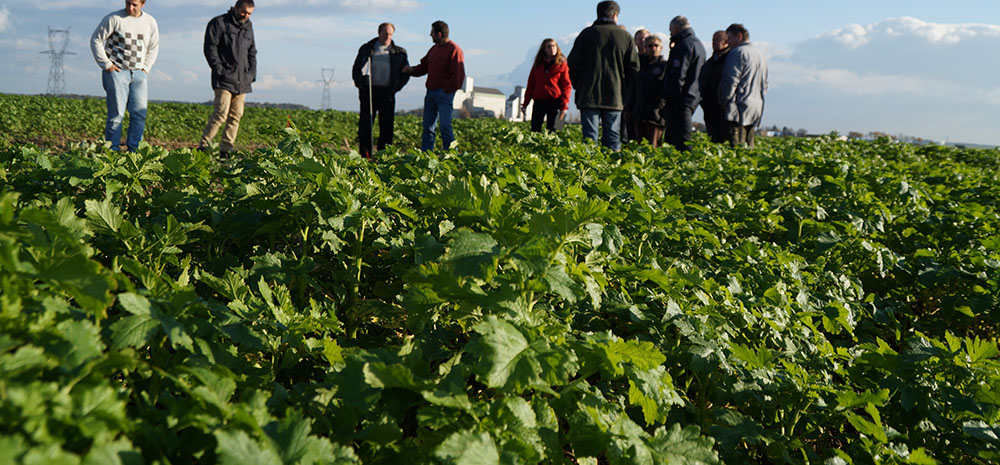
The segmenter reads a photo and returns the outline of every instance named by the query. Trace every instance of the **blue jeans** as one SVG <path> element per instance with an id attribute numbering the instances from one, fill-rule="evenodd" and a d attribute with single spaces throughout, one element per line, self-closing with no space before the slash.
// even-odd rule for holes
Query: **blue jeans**
<path id="1" fill-rule="evenodd" d="M 621 148 L 620 129 L 622 112 L 618 110 L 581 109 L 581 118 L 583 137 L 597 142 L 598 138 L 598 125 L 599 119 L 603 130 L 603 134 L 600 144 L 617 152 Z"/>
<path id="2" fill-rule="evenodd" d="M 451 124 L 455 92 L 448 93 L 441 89 L 427 90 L 424 103 L 423 126 L 421 149 L 425 151 L 433 150 L 435 142 L 435 132 L 439 121 L 441 129 L 442 146 L 444 150 L 448 150 L 455 139 Z"/>
<path id="3" fill-rule="evenodd" d="M 112 150 L 118 150 L 121 139 L 122 123 L 127 110 L 130 120 L 126 141 L 128 150 L 135 151 L 143 137 L 147 110 L 147 73 L 141 70 L 122 70 L 118 72 L 103 71 L 102 76 L 103 86 L 107 94 L 107 118 L 105 130 L 105 140 L 110 141 Z"/>

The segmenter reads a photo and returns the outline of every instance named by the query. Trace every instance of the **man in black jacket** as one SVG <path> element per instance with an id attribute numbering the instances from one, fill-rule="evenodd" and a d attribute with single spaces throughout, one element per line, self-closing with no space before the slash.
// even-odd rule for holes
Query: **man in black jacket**
<path id="1" fill-rule="evenodd" d="M 359 89 L 360 113 L 358 135 L 361 154 L 370 160 L 372 149 L 372 127 L 375 114 L 379 119 L 379 134 L 377 149 L 381 151 L 393 142 L 395 103 L 395 94 L 403 88 L 411 77 L 403 72 L 403 68 L 409 66 L 406 50 L 393 42 L 394 24 L 384 23 L 378 27 L 378 36 L 360 47 L 353 66 L 352 75 L 355 85 Z"/>
<path id="2" fill-rule="evenodd" d="M 639 71 L 639 60 L 632 36 L 617 24 L 620 8 L 616 1 L 606 0 L 597 4 L 597 20 L 578 35 L 567 59 L 572 84 L 576 92 L 575 103 L 581 111 L 581 124 L 584 139 L 598 141 L 599 125 L 603 130 L 600 144 L 616 152 L 621 148 L 620 130 L 625 88 Z"/>
<path id="3" fill-rule="evenodd" d="M 213 18 L 207 25 L 204 41 L 204 53 L 211 70 L 211 83 L 215 94 L 214 103 L 214 110 L 204 130 L 199 148 L 204 149 L 211 143 L 222 124 L 226 125 L 220 145 L 221 156 L 225 157 L 231 152 L 238 133 L 239 125 L 244 109 L 245 96 L 252 91 L 251 84 L 256 80 L 256 49 L 253 29 L 250 17 L 254 9 L 254 0 L 237 0 L 236 4 L 227 13 Z"/>
<path id="4" fill-rule="evenodd" d="M 670 23 L 671 39 L 672 47 L 669 54 L 667 74 L 664 80 L 664 90 L 667 142 L 682 151 L 688 150 L 687 143 L 691 138 L 692 116 L 700 101 L 699 77 L 706 55 L 703 45 L 695 35 L 687 19 L 683 16 L 676 16 Z"/>
<path id="5" fill-rule="evenodd" d="M 701 104 L 704 115 L 706 131 L 712 142 L 721 143 L 728 141 L 724 132 L 724 121 L 722 117 L 722 110 L 719 98 L 719 89 L 726 57 L 729 51 L 726 31 L 715 31 L 712 41 L 713 54 L 706 62 L 703 68 L 699 79 L 702 98 Z"/>

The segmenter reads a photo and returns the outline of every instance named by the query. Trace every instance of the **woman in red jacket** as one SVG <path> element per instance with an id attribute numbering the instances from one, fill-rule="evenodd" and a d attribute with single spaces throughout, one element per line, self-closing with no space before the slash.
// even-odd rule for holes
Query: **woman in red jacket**
<path id="1" fill-rule="evenodd" d="M 543 41 L 535 58 L 528 80 L 524 103 L 521 108 L 523 112 L 530 102 L 535 101 L 531 119 L 531 130 L 535 132 L 541 132 L 542 121 L 546 119 L 546 126 L 549 131 L 555 130 L 555 120 L 565 118 L 572 87 L 569 75 L 569 70 L 565 57 L 554 39 L 548 38 Z"/>

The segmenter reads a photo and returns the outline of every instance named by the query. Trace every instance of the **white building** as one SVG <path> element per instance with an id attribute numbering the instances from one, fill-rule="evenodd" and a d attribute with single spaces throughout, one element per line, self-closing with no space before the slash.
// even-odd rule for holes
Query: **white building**
<path id="1" fill-rule="evenodd" d="M 519 111 L 526 97 L 526 89 L 521 86 L 516 86 L 515 91 L 507 98 L 506 107 L 505 118 L 510 121 L 530 121 L 533 105 L 533 101 L 529 103 L 523 114 Z"/>
<path id="2" fill-rule="evenodd" d="M 475 87 L 473 78 L 467 76 L 462 88 L 455 92 L 453 108 L 458 113 L 454 116 L 462 116 L 462 110 L 467 111 L 469 116 L 476 117 L 485 116 L 489 117 L 502 118 L 505 116 L 506 104 L 507 97 L 500 91 L 496 89 L 483 87 Z"/>

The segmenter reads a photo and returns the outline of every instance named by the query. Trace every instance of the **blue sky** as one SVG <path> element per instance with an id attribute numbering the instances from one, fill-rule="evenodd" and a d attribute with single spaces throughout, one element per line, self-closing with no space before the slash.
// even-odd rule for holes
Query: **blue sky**
<path id="1" fill-rule="evenodd" d="M 620 23 L 633 30 L 639 27 L 665 33 L 670 19 L 679 13 L 688 17 L 702 41 L 734 21 L 744 23 L 769 60 L 771 83 L 763 124 L 807 129 L 811 132 L 883 131 L 943 141 L 1000 144 L 997 120 L 1000 113 L 1000 63 L 995 44 L 1000 43 L 1000 3 L 995 0 L 960 1 L 884 0 L 821 2 L 768 1 L 665 2 L 661 0 L 621 1 Z M 495 87 L 507 93 L 527 79 L 526 65 L 544 37 L 556 37 L 567 54 L 575 34 L 594 20 L 596 2 L 405 0 L 258 0 L 253 17 L 258 46 L 258 81 L 249 101 L 289 102 L 318 107 L 322 96 L 320 68 L 335 68 L 334 108 L 356 111 L 357 93 L 350 81 L 350 67 L 359 45 L 375 36 L 377 24 L 387 20 L 397 24 L 396 42 L 409 50 L 411 61 L 418 61 L 432 44 L 428 36 L 430 22 L 440 19 L 450 23 L 453 38 L 466 52 L 467 70 L 478 85 Z M 99 70 L 89 52 L 88 39 L 102 16 L 125 5 L 123 0 L 52 0 L 37 2 L 0 2 L 0 93 L 44 93 L 50 64 L 47 56 L 37 53 L 48 49 L 47 27 L 72 29 L 69 51 L 78 54 L 66 57 L 66 90 L 70 93 L 102 95 Z M 234 0 L 148 0 L 144 9 L 158 20 L 161 34 L 161 53 L 149 85 L 152 99 L 204 102 L 212 99 L 208 70 L 200 49 L 206 22 L 212 17 L 227 10 Z M 422 106 L 424 78 L 415 79 L 399 94 L 397 108 L 406 109 Z"/>

